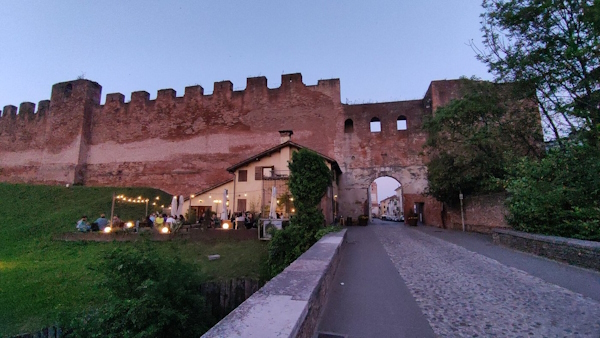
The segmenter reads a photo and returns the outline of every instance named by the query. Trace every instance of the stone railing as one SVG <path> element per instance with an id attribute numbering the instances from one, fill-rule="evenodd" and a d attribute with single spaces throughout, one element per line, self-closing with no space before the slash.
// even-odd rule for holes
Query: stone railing
<path id="1" fill-rule="evenodd" d="M 503 229 L 494 229 L 492 236 L 494 244 L 501 244 L 519 250 L 535 254 L 541 256 L 575 265 L 600 271 L 600 242 L 589 241 L 567 238 L 526 233 Z"/>
<path id="2" fill-rule="evenodd" d="M 211 329 L 203 337 L 313 337 L 320 316 L 327 298 L 327 294 L 341 256 L 340 252 L 345 238 L 346 229 L 339 232 L 326 235 L 281 273 L 275 277 Z"/>

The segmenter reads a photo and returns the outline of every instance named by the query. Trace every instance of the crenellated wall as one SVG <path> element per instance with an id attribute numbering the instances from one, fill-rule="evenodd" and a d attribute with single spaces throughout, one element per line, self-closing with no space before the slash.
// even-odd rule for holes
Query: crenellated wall
<path id="1" fill-rule="evenodd" d="M 458 81 L 433 81 L 423 100 L 368 104 L 346 105 L 340 103 L 340 83 L 338 79 L 321 80 L 315 85 L 304 85 L 301 74 L 284 74 L 279 88 L 268 88 L 266 77 L 248 78 L 245 90 L 234 91 L 231 81 L 215 82 L 212 95 L 205 95 L 202 86 L 186 87 L 181 97 L 172 89 L 159 90 L 155 100 L 149 100 L 150 94 L 144 91 L 132 92 L 130 102 L 125 102 L 125 95 L 118 93 L 107 94 L 105 104 L 100 105 L 101 85 L 88 80 L 78 80 L 54 84 L 50 101 L 41 101 L 35 114 L 35 104 L 25 102 L 19 107 L 5 106 L 0 119 L 0 181 L 54 184 L 82 184 L 96 186 L 147 186 L 159 188 L 171 193 L 187 195 L 230 178 L 225 168 L 280 143 L 279 130 L 292 130 L 295 142 L 338 160 L 343 173 L 340 177 L 339 215 L 356 217 L 364 213 L 369 183 L 381 176 L 392 176 L 402 183 L 405 196 L 405 211 L 416 202 L 425 202 L 428 223 L 441 225 L 441 204 L 422 195 L 426 184 L 426 171 L 421 153 L 426 134 L 420 130 L 423 116 L 458 95 Z M 381 132 L 374 133 L 369 130 L 369 123 L 374 117 L 381 121 Z M 397 130 L 396 121 L 401 116 L 407 120 L 407 130 Z M 350 132 L 346 127 L 346 120 L 352 120 L 353 127 Z"/>

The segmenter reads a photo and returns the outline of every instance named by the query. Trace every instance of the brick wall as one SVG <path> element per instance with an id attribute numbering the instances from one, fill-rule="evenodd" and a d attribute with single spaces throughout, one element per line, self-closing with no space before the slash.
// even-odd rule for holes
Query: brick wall
<path id="1" fill-rule="evenodd" d="M 51 100 L 39 102 L 37 115 L 33 113 L 35 106 L 30 103 L 23 103 L 18 112 L 15 106 L 6 106 L 0 119 L 0 181 L 52 184 L 78 183 L 93 186 L 147 186 L 162 189 L 169 193 L 187 195 L 230 178 L 225 168 L 280 143 L 279 130 L 293 130 L 293 141 L 336 159 L 342 170 L 338 197 L 339 215 L 356 217 L 364 213 L 369 184 L 378 177 L 391 176 L 400 182 L 406 195 L 404 209 L 412 208 L 413 202 L 424 202 L 427 223 L 441 226 L 441 204 L 422 195 L 427 184 L 422 148 L 427 135 L 420 129 L 424 115 L 458 95 L 458 81 L 432 81 L 424 99 L 370 104 L 346 105 L 340 103 L 340 83 L 338 79 L 321 80 L 315 85 L 304 85 L 301 74 L 285 74 L 279 88 L 268 88 L 266 77 L 248 78 L 245 90 L 234 91 L 232 82 L 224 81 L 215 83 L 213 93 L 207 96 L 201 86 L 187 87 L 180 97 L 173 89 L 159 90 L 155 100 L 149 100 L 149 93 L 142 91 L 132 93 L 129 103 L 121 93 L 107 94 L 105 105 L 100 105 L 101 86 L 93 81 L 79 80 L 53 85 Z M 381 121 L 381 133 L 372 133 L 368 127 L 373 117 Z M 408 130 L 396 130 L 396 121 L 401 116 L 406 118 Z M 352 132 L 345 132 L 345 122 L 352 119 Z"/>

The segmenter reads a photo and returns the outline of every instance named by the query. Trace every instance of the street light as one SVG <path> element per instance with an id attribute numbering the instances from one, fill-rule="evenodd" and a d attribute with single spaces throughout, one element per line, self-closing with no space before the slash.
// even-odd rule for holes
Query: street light
<path id="1" fill-rule="evenodd" d="M 335 196 L 334 194 L 333 205 L 334 220 L 334 222 L 337 216 L 337 212 L 336 208 L 337 196 L 338 198 L 337 193 Z"/>

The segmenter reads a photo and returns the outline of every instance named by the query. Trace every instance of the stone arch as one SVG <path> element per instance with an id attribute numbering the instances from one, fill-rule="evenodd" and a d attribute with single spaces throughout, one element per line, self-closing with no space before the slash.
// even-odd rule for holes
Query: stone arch
<path id="1" fill-rule="evenodd" d="M 355 218 L 365 213 L 365 205 L 368 205 L 369 185 L 379 177 L 391 177 L 400 183 L 402 187 L 402 209 L 405 213 L 417 203 L 425 203 L 425 211 L 427 218 L 427 223 L 434 225 L 439 224 L 438 215 L 442 205 L 434 199 L 425 195 L 427 183 L 426 167 L 421 165 L 415 165 L 413 166 L 394 166 L 362 167 L 348 168 L 340 177 L 340 186 L 343 187 L 343 192 L 338 200 L 339 204 L 339 212 L 344 218 L 349 216 Z"/>

